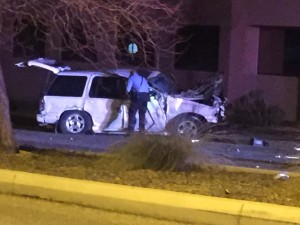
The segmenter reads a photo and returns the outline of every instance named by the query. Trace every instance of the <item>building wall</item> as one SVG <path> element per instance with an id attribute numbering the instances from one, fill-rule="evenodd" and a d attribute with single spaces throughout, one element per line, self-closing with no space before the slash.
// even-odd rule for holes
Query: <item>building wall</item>
<path id="1" fill-rule="evenodd" d="M 291 0 L 287 1 L 283 0 L 247 0 L 247 15 L 248 13 L 246 24 L 248 26 L 254 26 L 285 27 L 300 27 L 300 1 L 296 0 Z M 299 79 L 295 77 L 273 75 L 271 74 L 265 75 L 257 74 L 257 83 L 256 87 L 264 91 L 266 99 L 268 103 L 277 105 L 284 109 L 287 115 L 286 120 L 296 120 L 299 101 L 298 97 L 299 87 Z M 279 53 L 283 51 L 282 40 L 284 38 L 282 32 L 278 31 L 272 31 L 273 33 L 269 34 L 272 38 L 272 42 L 270 42 L 265 54 L 271 54 L 267 51 L 273 48 L 277 48 L 275 52 Z M 282 71 L 283 54 L 276 54 L 271 57 L 270 63 L 268 61 L 269 71 Z"/>
<path id="2" fill-rule="evenodd" d="M 259 51 L 260 39 L 260 27 L 268 26 L 275 27 L 282 26 L 291 27 L 293 26 L 300 27 L 300 16 L 299 12 L 300 6 L 300 2 L 296 0 L 292 1 L 276 0 L 250 0 L 246 1 L 236 0 L 231 0 L 231 14 L 230 29 L 227 34 L 229 35 L 229 46 L 227 54 L 228 59 L 227 63 L 226 78 L 226 95 L 230 102 L 252 90 L 258 89 L 263 91 L 268 104 L 275 104 L 285 110 L 287 120 L 296 120 L 298 104 L 298 78 L 285 76 L 276 75 L 271 73 L 266 76 L 258 74 Z M 267 65 L 271 69 L 276 69 L 276 71 L 282 71 L 283 44 L 282 33 L 271 33 L 272 41 L 265 49 L 265 54 L 273 54 L 276 47 L 278 55 L 271 55 L 270 60 Z M 228 42 L 227 38 L 225 41 Z"/>
<path id="3" fill-rule="evenodd" d="M 293 121 L 297 116 L 297 112 L 296 108 L 298 103 L 297 92 L 298 94 L 298 78 L 292 77 L 283 77 L 272 75 L 258 75 L 258 89 L 264 90 L 264 97 L 267 103 L 271 105 L 276 105 L 281 107 L 285 111 L 286 115 L 286 119 Z"/>
<path id="4" fill-rule="evenodd" d="M 262 90 L 265 94 L 266 102 L 270 104 L 275 104 L 285 110 L 286 114 L 286 119 L 293 121 L 297 119 L 298 102 L 298 78 L 278 75 L 278 71 L 283 71 L 283 31 L 273 31 L 265 35 L 270 35 L 264 41 L 260 31 L 260 27 L 270 26 L 271 27 L 300 27 L 300 0 L 266 0 L 197 0 L 196 7 L 194 4 L 194 11 L 191 11 L 193 21 L 200 25 L 220 25 L 219 66 L 218 71 L 225 74 L 225 95 L 228 99 L 231 102 L 253 90 Z M 208 72 L 202 71 L 192 71 L 174 70 L 175 77 L 183 81 L 182 85 L 188 87 L 196 81 L 206 77 Z M 263 62 L 265 72 L 270 71 L 268 75 L 258 74 L 258 69 L 259 63 L 262 58 L 270 60 Z M 265 48 L 259 50 L 260 41 L 270 42 L 264 44 Z M 269 57 L 260 57 L 262 54 L 269 55 Z M 277 73 L 272 75 L 272 71 L 277 71 Z M 274 47 L 277 51 L 274 55 Z"/>
<path id="5" fill-rule="evenodd" d="M 202 26 L 220 26 L 219 51 L 219 67 L 217 72 L 224 73 L 227 71 L 228 63 L 229 32 L 230 28 L 230 18 L 231 20 L 230 9 L 231 7 L 230 0 L 198 0 L 194 1 L 190 1 L 191 4 L 186 6 L 186 15 L 191 19 L 187 22 L 191 24 L 196 24 Z M 200 81 L 206 78 L 215 74 L 215 72 L 202 71 L 194 70 L 184 70 L 174 69 L 174 66 L 173 66 L 172 71 L 176 80 L 180 81 L 181 87 L 185 89 L 187 88 L 191 88 Z M 169 65 L 175 65 L 172 61 L 169 61 Z M 159 67 L 163 67 L 162 65 Z"/>
<path id="6" fill-rule="evenodd" d="M 247 0 L 248 16 L 247 25 L 274 26 L 278 26 L 299 27 L 300 25 L 300 4 L 299 0 Z"/>

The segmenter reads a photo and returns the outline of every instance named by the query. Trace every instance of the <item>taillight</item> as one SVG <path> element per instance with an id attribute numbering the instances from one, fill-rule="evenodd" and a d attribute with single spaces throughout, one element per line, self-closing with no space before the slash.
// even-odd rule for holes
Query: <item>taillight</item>
<path id="1" fill-rule="evenodd" d="M 40 112 L 45 110 L 45 102 L 43 98 L 40 100 L 39 110 Z"/>

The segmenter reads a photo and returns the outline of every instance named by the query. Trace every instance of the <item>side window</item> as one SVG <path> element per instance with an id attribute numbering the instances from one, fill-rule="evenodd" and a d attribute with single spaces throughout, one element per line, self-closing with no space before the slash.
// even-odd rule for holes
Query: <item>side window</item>
<path id="1" fill-rule="evenodd" d="M 57 76 L 53 83 L 50 87 L 47 93 L 48 96 L 59 96 L 76 97 L 80 97 L 84 94 L 83 93 L 87 79 L 87 77 L 83 76 Z"/>
<path id="2" fill-rule="evenodd" d="M 89 93 L 89 97 L 94 98 L 100 98 L 119 99 L 125 99 L 126 97 L 126 83 L 127 79 L 122 77 L 95 77 L 92 82 L 91 88 Z"/>

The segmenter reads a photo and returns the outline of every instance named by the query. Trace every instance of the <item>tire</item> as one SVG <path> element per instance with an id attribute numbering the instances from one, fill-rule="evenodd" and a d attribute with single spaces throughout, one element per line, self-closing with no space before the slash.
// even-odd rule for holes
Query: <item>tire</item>
<path id="1" fill-rule="evenodd" d="M 55 134 L 56 133 L 62 133 L 60 126 L 60 124 L 61 123 L 57 122 L 54 127 Z"/>
<path id="2" fill-rule="evenodd" d="M 92 120 L 90 116 L 90 115 L 83 111 L 68 111 L 62 114 L 59 122 L 59 126 L 62 133 L 73 134 L 83 134 L 90 133 L 92 129 Z"/>
<path id="3" fill-rule="evenodd" d="M 169 132 L 174 135 L 178 135 L 187 137 L 192 138 L 196 137 L 198 135 L 200 128 L 201 122 L 202 121 L 194 116 L 186 114 L 187 115 L 180 115 L 171 120 L 167 127 L 168 132 Z"/>

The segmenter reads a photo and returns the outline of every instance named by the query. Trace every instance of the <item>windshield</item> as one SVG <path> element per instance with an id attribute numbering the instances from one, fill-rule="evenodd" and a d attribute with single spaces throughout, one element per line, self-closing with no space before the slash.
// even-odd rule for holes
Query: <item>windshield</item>
<path id="1" fill-rule="evenodd" d="M 174 80 L 173 80 L 168 76 L 167 75 L 162 73 L 159 73 L 155 76 L 150 76 L 147 78 L 149 82 L 152 87 L 157 89 L 162 92 L 164 92 L 168 94 L 173 94 L 177 93 L 178 89 L 176 84 Z"/>

